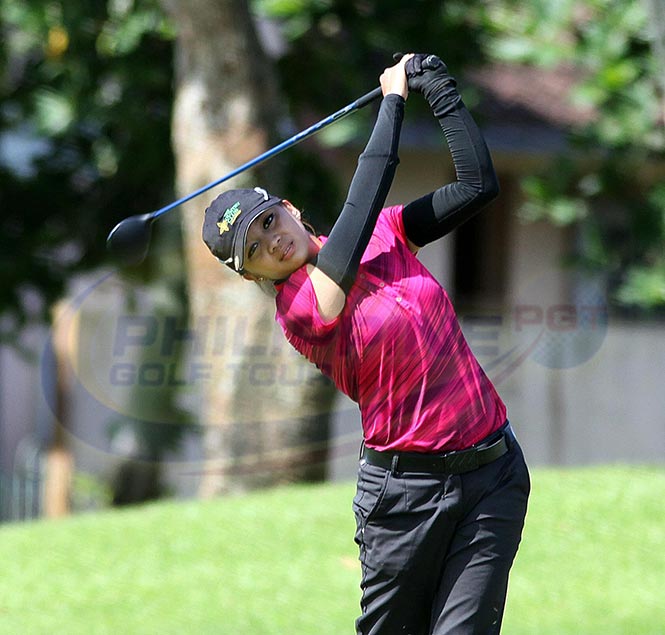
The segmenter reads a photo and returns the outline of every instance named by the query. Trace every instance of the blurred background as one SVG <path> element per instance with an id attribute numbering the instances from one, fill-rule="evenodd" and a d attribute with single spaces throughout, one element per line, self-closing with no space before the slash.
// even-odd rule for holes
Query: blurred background
<path id="1" fill-rule="evenodd" d="M 372 89 L 395 50 L 437 53 L 448 65 L 493 154 L 502 195 L 481 214 L 421 254 L 454 300 L 466 337 L 507 404 L 510 417 L 532 465 L 662 464 L 665 452 L 665 11 L 660 0 L 521 1 L 263 0 L 116 0 L 100 1 L 0 0 L 0 521 L 56 516 L 162 498 L 205 498 L 282 483 L 352 479 L 361 435 L 357 408 L 288 347 L 274 322 L 274 301 L 212 259 L 199 238 L 203 209 L 220 190 L 205 194 L 156 222 L 149 257 L 139 267 L 111 260 L 105 249 L 106 234 L 122 218 L 155 210 L 217 178 Z M 371 106 L 222 187 L 262 185 L 298 205 L 317 230 L 326 234 L 337 214 L 376 110 Z M 397 175 L 388 202 L 406 203 L 455 177 L 443 137 L 419 94 L 408 100 Z"/>

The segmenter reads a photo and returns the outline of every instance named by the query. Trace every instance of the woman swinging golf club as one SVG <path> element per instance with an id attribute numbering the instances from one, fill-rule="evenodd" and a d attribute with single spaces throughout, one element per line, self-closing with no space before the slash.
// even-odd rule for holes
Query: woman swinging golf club
<path id="1" fill-rule="evenodd" d="M 509 572 L 520 542 L 530 485 L 522 452 L 506 419 L 505 406 L 466 343 L 446 292 L 415 256 L 420 247 L 447 234 L 497 196 L 498 186 L 489 152 L 444 63 L 434 55 L 407 55 L 380 76 L 383 98 L 371 137 L 359 161 L 342 211 L 328 237 L 312 235 L 303 224 L 296 206 L 259 188 L 227 191 L 216 198 L 206 210 L 202 236 L 214 256 L 249 280 L 270 280 L 276 292 L 276 318 L 290 343 L 360 405 L 364 439 L 354 506 L 362 567 L 362 613 L 355 625 L 361 635 L 497 634 L 501 626 Z M 424 94 L 442 128 L 456 167 L 457 180 L 406 205 L 382 208 L 398 163 L 397 152 L 405 101 L 409 91 Z"/>

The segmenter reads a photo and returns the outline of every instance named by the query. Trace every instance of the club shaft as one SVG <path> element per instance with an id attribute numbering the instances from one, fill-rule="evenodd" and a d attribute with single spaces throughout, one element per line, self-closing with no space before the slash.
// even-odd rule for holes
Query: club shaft
<path id="1" fill-rule="evenodd" d="M 285 150 L 295 145 L 333 123 L 338 121 L 353 112 L 367 105 L 382 96 L 382 89 L 378 87 L 341 109 L 254 158 L 222 177 L 198 189 L 190 194 L 167 205 L 153 212 L 149 215 L 152 220 L 202 194 L 216 186 L 259 164 Z"/>

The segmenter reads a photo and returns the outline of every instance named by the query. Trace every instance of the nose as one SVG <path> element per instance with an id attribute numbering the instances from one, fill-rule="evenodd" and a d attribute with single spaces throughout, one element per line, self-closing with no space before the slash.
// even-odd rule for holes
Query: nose
<path id="1" fill-rule="evenodd" d="M 277 234 L 273 234 L 273 235 L 270 239 L 270 252 L 271 254 L 275 252 L 275 250 L 279 248 L 281 241 L 281 237 Z"/>

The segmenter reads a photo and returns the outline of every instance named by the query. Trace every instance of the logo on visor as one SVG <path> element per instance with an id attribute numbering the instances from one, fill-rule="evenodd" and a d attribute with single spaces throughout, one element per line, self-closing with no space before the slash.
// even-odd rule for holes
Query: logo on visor
<path id="1" fill-rule="evenodd" d="M 227 231 L 229 231 L 237 218 L 241 214 L 242 210 L 240 208 L 240 203 L 239 201 L 225 211 L 222 218 L 222 221 L 218 222 L 217 225 L 219 229 L 219 234 L 221 235 Z"/>

